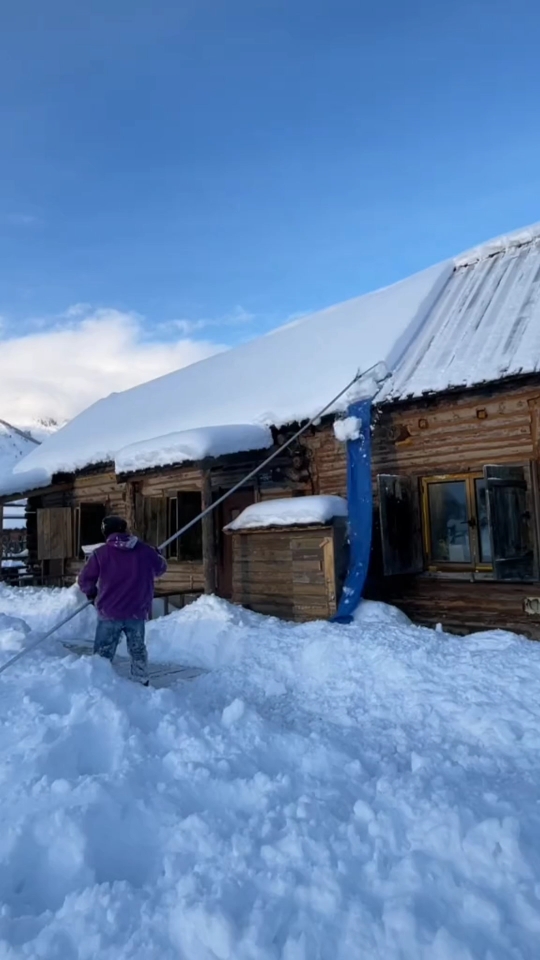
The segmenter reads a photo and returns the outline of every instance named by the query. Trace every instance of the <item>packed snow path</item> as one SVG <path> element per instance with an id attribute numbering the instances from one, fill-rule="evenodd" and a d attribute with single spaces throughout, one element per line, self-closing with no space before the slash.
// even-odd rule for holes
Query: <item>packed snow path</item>
<path id="1" fill-rule="evenodd" d="M 168 690 L 145 690 L 121 678 L 101 659 L 72 657 L 52 641 L 5 673 L 0 689 L 0 958 L 7 960 L 349 960 L 534 960 L 540 940 L 540 646 L 499 632 L 462 640 L 412 626 L 392 609 L 366 605 L 359 622 L 349 627 L 318 624 L 291 626 L 206 599 L 149 627 L 152 658 L 204 667 L 211 672 Z M 25 623 L 44 630 L 76 600 L 70 591 L 18 591 L 0 587 L 0 658 L 6 659 L 25 642 Z M 90 636 L 92 610 L 70 635 Z"/>

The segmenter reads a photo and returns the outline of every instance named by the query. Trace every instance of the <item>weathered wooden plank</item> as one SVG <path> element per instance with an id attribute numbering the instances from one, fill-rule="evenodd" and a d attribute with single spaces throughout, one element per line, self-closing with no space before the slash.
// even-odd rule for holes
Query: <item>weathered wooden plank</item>
<path id="1" fill-rule="evenodd" d="M 524 610 L 524 602 L 527 597 L 540 597 L 540 584 L 522 583 L 507 584 L 486 580 L 472 582 L 464 578 L 460 579 L 442 578 L 425 576 L 410 578 L 385 578 L 369 585 L 367 595 L 374 599 L 380 599 L 400 607 L 416 622 L 431 626 L 441 621 L 444 628 L 452 632 L 465 633 L 489 627 L 504 627 L 540 640 L 540 617 L 528 616 Z"/>
<path id="2" fill-rule="evenodd" d="M 292 575 L 292 568 L 289 563 L 277 564 L 272 563 L 264 564 L 253 564 L 243 563 L 239 564 L 235 562 L 233 564 L 233 574 L 240 576 L 248 576 L 256 580 L 266 580 L 269 576 L 286 579 L 290 579 Z"/>
<path id="3" fill-rule="evenodd" d="M 233 592 L 235 596 L 249 597 L 269 594 L 273 595 L 277 594 L 287 596 L 292 598 L 293 594 L 292 579 L 271 580 L 273 582 L 265 581 L 257 581 L 238 578 L 233 581 Z"/>

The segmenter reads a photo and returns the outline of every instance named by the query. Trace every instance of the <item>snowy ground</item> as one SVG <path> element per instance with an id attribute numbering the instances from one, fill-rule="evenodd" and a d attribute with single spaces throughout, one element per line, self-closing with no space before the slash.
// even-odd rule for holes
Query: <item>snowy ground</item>
<path id="1" fill-rule="evenodd" d="M 540 646 L 499 632 L 462 640 L 412 626 L 390 610 L 367 605 L 362 620 L 353 626 L 286 625 L 207 599 L 150 626 L 151 658 L 205 666 L 211 672 L 190 683 L 163 690 L 144 690 L 118 677 L 106 662 L 70 656 L 53 640 L 0 677 L 0 958 L 6 960 L 358 960 L 506 960 L 537 958 L 540 933 Z M 6 618 L 21 617 L 33 628 L 44 629 L 77 601 L 72 591 L 19 591 L 0 586 L 0 659 L 4 660 L 26 641 L 23 626 Z M 86 612 L 82 625 L 64 628 L 65 638 L 91 635 L 93 611 Z"/>

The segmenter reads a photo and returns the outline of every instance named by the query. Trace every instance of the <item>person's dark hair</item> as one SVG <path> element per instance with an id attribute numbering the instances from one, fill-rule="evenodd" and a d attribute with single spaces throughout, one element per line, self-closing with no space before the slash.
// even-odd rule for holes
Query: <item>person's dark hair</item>
<path id="1" fill-rule="evenodd" d="M 127 524 L 126 520 L 118 516 L 111 515 L 104 518 L 101 527 L 104 538 L 112 534 L 119 533 L 126 533 L 127 529 Z"/>

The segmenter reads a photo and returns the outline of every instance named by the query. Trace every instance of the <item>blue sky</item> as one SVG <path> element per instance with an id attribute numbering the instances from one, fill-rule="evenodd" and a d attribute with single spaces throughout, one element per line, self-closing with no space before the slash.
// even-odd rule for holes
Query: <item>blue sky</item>
<path id="1" fill-rule="evenodd" d="M 183 333 L 228 345 L 303 312 L 311 311 L 393 281 L 482 240 L 540 218 L 540 71 L 538 64 L 540 9 L 534 0 L 472 0 L 363 3 L 344 0 L 242 0 L 182 2 L 127 0 L 93 0 L 88 5 L 64 0 L 23 0 L 4 6 L 0 37 L 0 307 L 5 337 L 77 321 L 67 310 L 76 303 L 140 314 L 144 336 L 167 341 Z"/>

